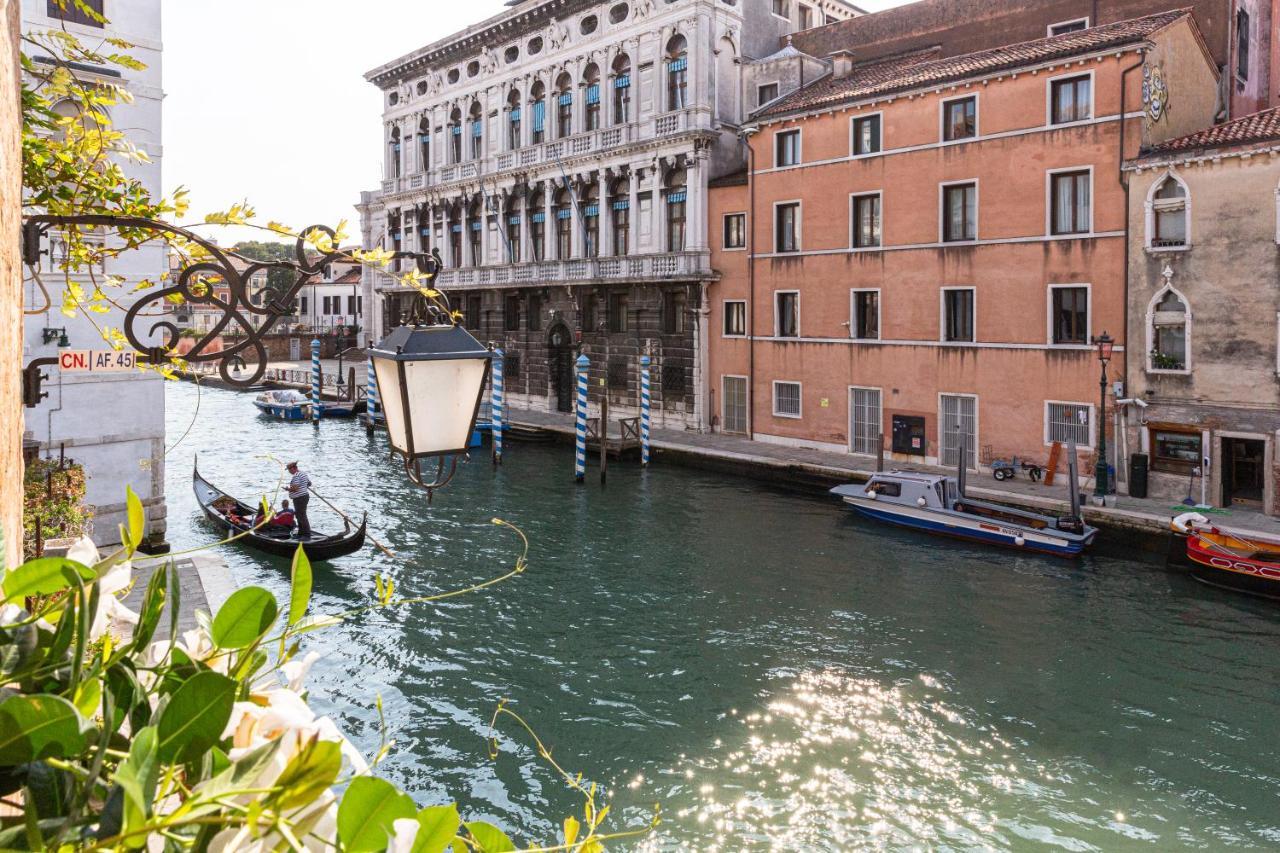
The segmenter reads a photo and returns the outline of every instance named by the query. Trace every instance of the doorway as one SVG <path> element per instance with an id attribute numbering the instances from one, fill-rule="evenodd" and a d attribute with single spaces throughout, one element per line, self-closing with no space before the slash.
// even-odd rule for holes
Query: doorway
<path id="1" fill-rule="evenodd" d="M 1223 507 L 1240 506 L 1251 506 L 1262 507 L 1265 499 L 1265 473 L 1266 445 L 1265 440 L 1223 437 L 1222 442 L 1222 503 Z"/>
<path id="2" fill-rule="evenodd" d="M 569 413 L 574 410 L 575 387 L 574 376 L 574 361 L 571 332 L 564 324 L 557 324 L 551 330 L 548 337 L 549 366 L 551 373 L 552 391 L 558 412 Z"/>
<path id="3" fill-rule="evenodd" d="M 299 338 L 290 338 L 289 345 L 290 361 L 299 361 L 301 357 L 301 342 Z"/>

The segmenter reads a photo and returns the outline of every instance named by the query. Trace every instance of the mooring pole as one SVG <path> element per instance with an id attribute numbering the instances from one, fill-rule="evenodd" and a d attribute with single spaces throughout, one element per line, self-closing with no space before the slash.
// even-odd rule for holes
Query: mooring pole
<path id="1" fill-rule="evenodd" d="M 651 357 L 646 354 L 641 357 L 640 363 L 641 367 L 640 387 L 641 399 L 640 429 L 641 449 L 641 459 L 642 465 L 647 467 L 650 461 L 651 394 Z"/>
<path id="2" fill-rule="evenodd" d="M 316 337 L 311 343 L 312 365 L 312 416 L 313 424 L 318 426 L 321 418 L 321 365 L 320 361 L 321 341 Z"/>
<path id="3" fill-rule="evenodd" d="M 494 352 L 492 371 L 492 393 L 491 414 L 492 456 L 494 465 L 500 465 L 502 460 L 503 446 L 504 388 L 504 354 L 502 348 L 496 348 Z"/>
<path id="4" fill-rule="evenodd" d="M 590 362 L 587 356 L 583 354 L 576 360 L 577 377 L 575 471 L 575 480 L 580 483 L 584 481 L 586 466 L 586 447 L 588 384 L 588 374 Z"/>
<path id="5" fill-rule="evenodd" d="M 884 446 L 883 442 L 884 436 L 882 432 L 878 431 L 877 434 L 876 459 L 876 472 L 883 472 L 884 468 Z"/>
<path id="6" fill-rule="evenodd" d="M 366 391 L 366 430 L 368 435 L 373 435 L 375 427 L 375 417 L 379 404 L 379 399 L 373 359 L 369 357 L 367 368 Z"/>
<path id="7" fill-rule="evenodd" d="M 599 437 L 600 445 L 600 479 L 602 484 L 606 482 L 607 472 L 608 432 L 609 423 L 608 402 L 608 393 L 607 388 L 602 396 L 601 407 L 601 424 Z"/>

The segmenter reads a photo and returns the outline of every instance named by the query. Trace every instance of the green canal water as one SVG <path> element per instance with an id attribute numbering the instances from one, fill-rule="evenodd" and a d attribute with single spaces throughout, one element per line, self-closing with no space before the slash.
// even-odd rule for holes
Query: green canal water
<path id="1" fill-rule="evenodd" d="M 381 695 L 394 748 L 381 770 L 423 804 L 457 800 L 468 815 L 493 820 L 525 844 L 555 839 L 562 818 L 582 808 L 520 732 L 507 725 L 496 762 L 485 751 L 489 717 L 503 697 L 531 723 L 563 766 L 609 789 L 613 828 L 642 824 L 656 802 L 663 807 L 660 831 L 626 849 L 753 850 L 960 849 L 1170 850 L 1280 848 L 1280 606 L 1209 589 L 1160 565 L 1099 556 L 1072 563 L 958 545 L 875 526 L 824 500 L 674 467 L 611 466 L 609 485 L 574 486 L 567 447 L 513 444 L 500 470 L 478 458 L 430 506 L 387 455 L 384 437 L 369 439 L 355 423 L 285 424 L 260 419 L 247 396 L 174 384 L 167 390 L 169 538 L 183 548 L 215 540 L 191 496 L 192 457 L 213 482 L 244 497 L 274 490 L 278 469 L 263 456 L 297 457 L 321 492 L 351 513 L 369 512 L 372 530 L 401 556 L 395 561 L 370 548 L 317 570 L 315 609 L 328 613 L 368 603 L 377 571 L 393 576 L 405 595 L 459 588 L 502 573 L 515 555 L 515 540 L 488 521 L 496 515 L 522 526 L 532 543 L 528 573 L 495 588 L 442 604 L 374 614 L 308 639 L 323 656 L 311 679 L 313 698 L 370 755 L 380 742 L 375 697 Z M 223 551 L 236 581 L 288 594 L 286 564 L 230 546 Z M 317 505 L 314 523 L 333 523 Z"/>

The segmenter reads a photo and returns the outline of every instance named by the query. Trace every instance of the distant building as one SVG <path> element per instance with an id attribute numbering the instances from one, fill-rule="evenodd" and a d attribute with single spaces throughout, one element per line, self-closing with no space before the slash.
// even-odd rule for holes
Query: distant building
<path id="1" fill-rule="evenodd" d="M 51 454 L 64 447 L 67 455 L 84 464 L 88 480 L 86 501 L 94 510 L 94 538 L 100 544 L 119 542 L 118 527 L 126 521 L 125 488 L 130 485 L 146 507 L 150 536 L 162 539 L 167 526 L 164 498 L 164 380 L 151 371 L 110 374 L 61 374 L 53 368 L 45 387 L 49 397 L 37 407 L 26 410 L 25 427 Z M 150 162 L 126 164 L 127 171 L 157 197 L 161 194 L 161 111 L 162 99 L 160 0 L 121 0 L 104 5 L 102 0 L 87 3 L 110 19 L 104 28 L 68 4 L 65 11 L 49 0 L 23 0 L 22 27 L 25 32 L 63 28 L 94 47 L 105 38 L 119 38 L 136 46 L 126 51 L 148 67 L 139 71 L 78 65 L 72 71 L 85 80 L 125 86 L 134 99 L 111 108 L 113 125 L 126 131 L 130 142 L 149 155 Z M 59 312 L 60 293 L 53 291 L 53 310 L 26 316 L 24 360 L 56 355 L 63 342 L 74 349 L 106 349 L 99 327 L 123 326 L 124 309 L 113 309 L 109 314 L 68 317 Z M 164 245 L 153 241 L 110 261 L 96 275 L 116 275 L 125 282 L 112 297 L 126 309 L 135 297 L 131 287 L 145 278 L 157 282 L 168 267 Z M 56 267 L 60 244 L 58 233 L 51 230 L 43 278 L 56 287 L 62 273 Z M 46 301 L 33 277 L 24 279 L 24 306 L 29 313 L 45 307 Z M 72 277 L 80 283 L 91 287 L 88 273 Z M 48 64 L 49 58 L 36 55 L 36 65 Z"/>
<path id="2" fill-rule="evenodd" d="M 1280 515 L 1277 492 L 1277 443 L 1280 435 L 1280 199 L 1280 109 L 1272 109 L 1153 146 L 1125 165 L 1130 191 L 1129 341 L 1128 395 L 1142 402 L 1125 406 L 1126 451 L 1148 454 L 1152 494 L 1173 501 L 1188 497 L 1222 507 L 1245 506 Z"/>
<path id="3" fill-rule="evenodd" d="M 353 335 L 363 326 L 364 296 L 362 284 L 362 264 L 354 262 L 335 261 L 325 266 L 321 276 L 302 288 L 299 294 L 297 320 L 301 330 L 326 333 L 342 328 L 345 333 Z"/>
<path id="4" fill-rule="evenodd" d="M 193 332 L 201 335 L 206 334 L 227 316 L 225 312 L 216 302 L 188 301 L 178 304 L 167 304 L 166 308 L 172 322 L 181 331 Z M 267 288 L 268 274 L 264 269 L 252 274 L 247 283 L 247 294 L 252 304 L 262 305 L 262 296 Z M 211 289 L 214 298 L 224 304 L 229 304 L 231 295 L 230 288 L 221 276 L 201 276 Z M 176 282 L 184 263 L 177 253 L 171 252 L 169 256 L 170 278 Z M 247 270 L 249 263 L 231 257 L 231 264 L 242 273 Z M 248 316 L 249 322 L 259 326 L 262 317 Z"/>

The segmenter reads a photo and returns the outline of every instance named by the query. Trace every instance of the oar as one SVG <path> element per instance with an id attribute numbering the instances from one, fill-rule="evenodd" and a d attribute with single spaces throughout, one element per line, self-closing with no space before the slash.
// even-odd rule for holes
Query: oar
<path id="1" fill-rule="evenodd" d="M 309 491 L 342 517 L 346 521 L 354 527 L 357 527 L 352 519 L 341 510 L 321 495 L 312 487 Z M 379 541 L 371 534 L 369 534 L 366 526 L 366 536 L 377 547 L 389 557 L 395 559 L 396 555 L 389 548 Z"/>

